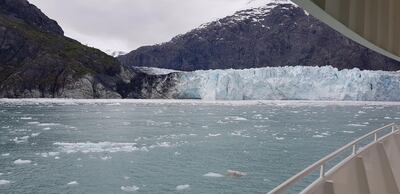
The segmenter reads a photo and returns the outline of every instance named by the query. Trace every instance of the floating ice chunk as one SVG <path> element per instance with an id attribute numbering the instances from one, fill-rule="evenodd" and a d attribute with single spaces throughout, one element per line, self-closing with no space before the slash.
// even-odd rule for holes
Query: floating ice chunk
<path id="1" fill-rule="evenodd" d="M 121 104 L 117 102 L 118 103 L 114 103 L 106 104 L 108 106 L 121 106 Z"/>
<path id="2" fill-rule="evenodd" d="M 209 133 L 208 136 L 211 137 L 217 137 L 222 135 L 220 133 L 216 134 Z"/>
<path id="3" fill-rule="evenodd" d="M 33 122 L 29 122 L 27 123 L 31 125 L 40 124 L 40 122 L 35 122 L 37 121 Z"/>
<path id="4" fill-rule="evenodd" d="M 393 119 L 390 117 L 384 117 L 384 119 L 388 119 L 386 120 Z"/>
<path id="5" fill-rule="evenodd" d="M 131 179 L 129 178 L 131 177 L 127 176 L 122 177 L 126 180 Z"/>
<path id="6" fill-rule="evenodd" d="M 68 185 L 72 185 L 70 186 L 74 185 L 76 185 L 80 184 L 76 181 L 72 181 L 68 183 L 66 184 Z"/>
<path id="7" fill-rule="evenodd" d="M 314 138 L 324 138 L 326 136 L 318 134 L 317 134 L 312 136 Z"/>
<path id="8" fill-rule="evenodd" d="M 188 184 L 184 184 L 186 185 L 180 185 L 176 186 L 176 190 L 180 191 L 181 190 L 186 190 L 190 188 L 190 185 Z"/>
<path id="9" fill-rule="evenodd" d="M 22 117 L 19 119 L 24 120 L 32 120 L 32 117 Z"/>
<path id="10" fill-rule="evenodd" d="M 358 111 L 358 114 L 366 114 L 366 112 L 362 111 Z"/>
<path id="11" fill-rule="evenodd" d="M 18 159 L 14 161 L 14 164 L 20 165 L 25 164 L 29 164 L 32 162 L 30 160 L 26 160 Z"/>
<path id="12" fill-rule="evenodd" d="M 57 126 L 61 124 L 58 123 L 42 123 L 38 124 L 38 126 Z"/>
<path id="13" fill-rule="evenodd" d="M 247 173 L 239 171 L 231 170 L 226 171 L 228 172 L 228 176 L 233 177 L 240 177 L 248 175 L 247 174 Z"/>
<path id="14" fill-rule="evenodd" d="M 203 175 L 204 177 L 208 177 L 219 178 L 224 177 L 224 175 L 212 172 L 208 172 L 208 173 Z"/>
<path id="15" fill-rule="evenodd" d="M 104 156 L 100 158 L 102 159 L 100 160 L 109 160 L 113 158 L 110 156 Z"/>
<path id="16" fill-rule="evenodd" d="M 284 140 L 285 138 L 284 137 L 280 137 L 276 136 L 275 139 L 278 140 Z"/>
<path id="17" fill-rule="evenodd" d="M 27 142 L 30 137 L 31 136 L 25 136 L 21 137 L 16 137 L 13 139 L 10 140 L 13 141 L 17 144 L 23 143 Z"/>
<path id="18" fill-rule="evenodd" d="M 156 145 L 152 145 L 148 148 L 154 149 L 153 148 L 159 147 L 166 148 L 174 146 L 174 145 L 169 142 L 161 142 L 160 144 L 158 141 Z"/>
<path id="19" fill-rule="evenodd" d="M 51 129 L 50 127 L 46 127 L 41 130 L 47 131 Z"/>
<path id="20" fill-rule="evenodd" d="M 141 147 L 143 148 L 136 147 L 137 143 L 123 143 L 107 142 L 91 143 L 93 142 L 79 143 L 72 143 L 56 142 L 58 143 L 54 143 L 54 145 L 60 146 L 62 151 L 66 153 L 79 153 L 77 152 L 86 153 L 92 153 L 109 152 L 111 153 L 122 152 L 146 151 L 147 147 Z"/>
<path id="21" fill-rule="evenodd" d="M 353 131 L 341 131 L 344 133 L 352 134 L 356 132 Z"/>
<path id="22" fill-rule="evenodd" d="M 10 153 L 5 153 L 1 154 L 1 156 L 5 157 L 10 156 Z"/>
<path id="23" fill-rule="evenodd" d="M 40 135 L 42 133 L 33 133 L 32 132 L 31 137 L 36 137 Z"/>
<path id="24" fill-rule="evenodd" d="M 321 134 L 321 135 L 326 136 L 330 136 L 330 133 L 328 132 L 324 132 L 322 133 Z"/>
<path id="25" fill-rule="evenodd" d="M 5 180 L 0 180 L 0 185 L 7 185 L 11 183 L 11 181 Z"/>
<path id="26" fill-rule="evenodd" d="M 244 121 L 248 120 L 248 119 L 241 117 L 236 116 L 232 116 L 230 117 L 226 117 L 225 120 L 229 120 L 240 121 Z"/>
<path id="27" fill-rule="evenodd" d="M 134 185 L 132 186 L 122 186 L 119 188 L 123 191 L 128 192 L 134 192 L 139 190 L 139 187 L 138 187 Z"/>
<path id="28" fill-rule="evenodd" d="M 363 124 L 348 124 L 348 126 L 361 127 L 367 126 Z"/>

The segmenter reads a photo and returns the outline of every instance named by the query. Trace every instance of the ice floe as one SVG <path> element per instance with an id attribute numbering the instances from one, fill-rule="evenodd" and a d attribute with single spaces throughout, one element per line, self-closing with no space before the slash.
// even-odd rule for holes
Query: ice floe
<path id="1" fill-rule="evenodd" d="M 228 175 L 228 176 L 233 177 L 238 177 L 247 176 L 247 173 L 239 171 L 233 170 L 229 170 L 227 171 Z"/>
<path id="2" fill-rule="evenodd" d="M 72 181 L 66 184 L 70 186 L 72 186 L 80 184 L 76 181 Z"/>
<path id="3" fill-rule="evenodd" d="M 217 173 L 211 172 L 209 172 L 207 173 L 202 176 L 207 177 L 219 178 L 224 177 L 224 175 Z"/>
<path id="4" fill-rule="evenodd" d="M 181 190 L 186 190 L 190 188 L 190 185 L 188 184 L 184 184 L 186 185 L 180 185 L 176 186 L 176 190 L 180 191 Z"/>
<path id="5" fill-rule="evenodd" d="M 0 185 L 7 185 L 11 183 L 11 181 L 5 180 L 0 180 Z"/>
<path id="6" fill-rule="evenodd" d="M 28 122 L 28 124 L 32 125 L 36 125 L 41 123 L 36 121 L 35 121 L 33 122 Z"/>
<path id="7" fill-rule="evenodd" d="M 25 164 L 30 164 L 31 162 L 31 160 L 26 160 L 18 159 L 14 161 L 14 164 L 20 165 Z"/>
<path id="8" fill-rule="evenodd" d="M 102 160 L 109 160 L 113 158 L 110 156 L 104 156 L 99 158 Z"/>
<path id="9" fill-rule="evenodd" d="M 60 146 L 62 151 L 62 152 L 69 153 L 79 153 L 77 152 L 86 153 L 93 153 L 108 152 L 112 153 L 119 152 L 127 152 L 142 151 L 146 151 L 145 147 L 140 148 L 136 146 L 138 144 L 134 143 L 123 143 L 107 142 L 91 143 L 93 142 L 79 143 L 71 143 L 57 142 L 53 144 L 59 146 Z"/>
<path id="10" fill-rule="evenodd" d="M 244 121 L 249 120 L 243 117 L 235 116 L 231 116 L 229 117 L 225 117 L 225 120 L 229 120 L 240 121 Z"/>
<path id="11" fill-rule="evenodd" d="M 31 137 L 36 137 L 40 135 L 42 133 L 33 133 L 32 132 Z"/>
<path id="12" fill-rule="evenodd" d="M 10 153 L 4 153 L 0 155 L 3 157 L 11 156 L 10 155 Z"/>
<path id="13" fill-rule="evenodd" d="M 27 142 L 30 137 L 31 136 L 25 136 L 21 137 L 16 137 L 10 140 L 17 144 L 23 143 Z"/>
<path id="14" fill-rule="evenodd" d="M 217 137 L 222 135 L 220 133 L 214 134 L 210 133 L 209 132 L 208 137 Z"/>
<path id="15" fill-rule="evenodd" d="M 134 185 L 132 186 L 122 186 L 119 188 L 123 191 L 128 192 L 134 192 L 139 190 L 140 188 Z"/>
<path id="16" fill-rule="evenodd" d="M 62 124 L 56 123 L 39 123 L 38 126 L 57 126 Z"/>
<path id="17" fill-rule="evenodd" d="M 348 126 L 359 127 L 364 127 L 367 125 L 363 124 L 348 124 Z"/>

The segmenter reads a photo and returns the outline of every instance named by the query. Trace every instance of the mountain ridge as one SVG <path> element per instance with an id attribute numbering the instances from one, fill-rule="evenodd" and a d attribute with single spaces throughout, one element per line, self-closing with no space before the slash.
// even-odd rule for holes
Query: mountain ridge
<path id="1" fill-rule="evenodd" d="M 129 67 L 138 66 L 155 67 L 188 71 L 214 69 L 227 69 L 231 68 L 238 69 L 277 66 L 331 66 L 341 69 L 347 69 L 358 68 L 364 70 L 381 70 L 394 71 L 400 69 L 400 63 L 377 53 L 350 40 L 308 14 L 305 10 L 293 4 L 283 2 L 271 3 L 259 8 L 252 8 L 236 12 L 235 14 L 203 25 L 187 33 L 174 37 L 168 42 L 151 46 L 142 47 L 118 58 L 122 64 Z"/>

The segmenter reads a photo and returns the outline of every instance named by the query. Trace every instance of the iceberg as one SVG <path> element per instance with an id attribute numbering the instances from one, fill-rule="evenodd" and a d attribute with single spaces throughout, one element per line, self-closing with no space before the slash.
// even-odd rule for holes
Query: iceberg
<path id="1" fill-rule="evenodd" d="M 182 99 L 223 100 L 315 100 L 338 101 L 400 101 L 400 72 L 372 71 L 364 71 L 357 69 L 343 70 L 339 70 L 330 66 L 318 67 L 310 67 L 298 66 L 290 67 L 286 67 L 272 67 L 236 70 L 231 69 L 225 70 L 205 70 L 190 72 L 180 72 L 174 90 L 176 97 Z"/>

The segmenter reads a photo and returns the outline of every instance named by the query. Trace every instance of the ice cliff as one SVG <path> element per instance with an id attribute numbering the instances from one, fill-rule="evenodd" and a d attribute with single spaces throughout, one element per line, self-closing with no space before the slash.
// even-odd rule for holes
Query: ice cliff
<path id="1" fill-rule="evenodd" d="M 312 67 L 296 66 L 294 67 L 270 67 L 253 69 L 235 70 L 213 70 L 175 73 L 174 78 L 176 82 L 174 88 L 169 90 L 175 98 L 184 98 L 210 100 L 346 100 L 369 101 L 400 101 L 400 72 L 370 71 L 362 71 L 358 69 L 346 70 L 339 70 L 330 66 L 322 67 Z"/>

